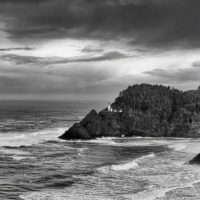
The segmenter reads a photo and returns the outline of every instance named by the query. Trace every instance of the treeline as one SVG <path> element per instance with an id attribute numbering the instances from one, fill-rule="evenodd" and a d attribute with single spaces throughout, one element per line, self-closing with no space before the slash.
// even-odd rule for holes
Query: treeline
<path id="1" fill-rule="evenodd" d="M 140 113 L 140 112 L 146 115 L 151 115 L 160 120 L 160 121 L 165 120 L 169 122 L 174 118 L 177 111 L 184 113 L 190 112 L 195 112 L 200 113 L 200 89 L 196 90 L 188 91 L 184 92 L 176 89 L 160 85 L 140 84 L 130 86 L 125 90 L 123 90 L 115 100 L 115 102 L 111 105 L 115 109 L 121 109 L 125 112 L 130 113 L 128 114 Z"/>

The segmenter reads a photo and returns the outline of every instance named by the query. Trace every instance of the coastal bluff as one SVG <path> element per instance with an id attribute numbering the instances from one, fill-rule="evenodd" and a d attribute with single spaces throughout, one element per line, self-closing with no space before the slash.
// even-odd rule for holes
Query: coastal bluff
<path id="1" fill-rule="evenodd" d="M 67 140 L 74 139 L 91 139 L 99 137 L 123 137 L 135 136 L 166 137 L 200 137 L 200 87 L 196 90 L 182 91 L 172 88 L 160 85 L 140 84 L 135 84 L 137 85 L 130 86 L 125 90 L 121 91 L 119 95 L 111 105 L 98 113 L 94 110 L 92 110 L 78 123 L 76 123 L 63 134 L 59 138 Z"/>

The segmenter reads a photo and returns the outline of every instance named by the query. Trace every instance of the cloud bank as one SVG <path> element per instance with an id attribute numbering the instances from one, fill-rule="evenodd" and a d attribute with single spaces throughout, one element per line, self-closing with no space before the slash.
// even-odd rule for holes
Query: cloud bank
<path id="1" fill-rule="evenodd" d="M 129 85 L 145 82 L 170 85 L 183 89 L 189 89 L 196 88 L 199 83 L 200 72 L 199 64 L 200 42 L 199 38 L 200 32 L 199 24 L 200 18 L 200 1 L 195 0 L 92 0 L 50 0 L 0 0 L 0 63 L 0 94 L 59 94 L 84 95 L 88 94 L 116 95 L 122 89 Z"/>
<path id="2" fill-rule="evenodd" d="M 200 14 L 199 10 L 200 2 L 197 0 L 167 0 L 163 1 L 157 0 L 100 0 L 74 0 L 69 2 L 65 0 L 31 0 L 27 1 L 23 0 L 16 1 L 12 0 L 4 0 L 0 2 L 0 12 L 6 23 L 5 31 L 10 35 L 10 38 L 17 40 L 21 39 L 26 40 L 30 39 L 37 40 L 52 38 L 70 37 L 71 38 L 83 38 L 110 39 L 125 38 L 133 45 L 137 44 L 144 46 L 160 48 L 175 47 L 180 47 L 184 46 L 190 48 L 200 46 L 199 37 L 200 32 L 199 25 Z"/>

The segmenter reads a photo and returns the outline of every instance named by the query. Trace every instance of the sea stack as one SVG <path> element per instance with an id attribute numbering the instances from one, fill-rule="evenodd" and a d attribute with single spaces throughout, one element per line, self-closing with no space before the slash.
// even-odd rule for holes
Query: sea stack
<path id="1" fill-rule="evenodd" d="M 126 90 L 122 91 L 112 104 L 98 113 L 92 109 L 80 123 L 76 123 L 59 138 L 64 139 L 90 139 L 100 137 L 113 136 L 111 137 L 120 136 L 135 136 L 168 137 L 200 137 L 200 90 L 192 90 L 183 92 L 176 89 L 160 85 L 140 84 L 129 86 Z"/>
<path id="2" fill-rule="evenodd" d="M 200 163 L 200 154 L 198 154 L 198 155 L 193 158 L 193 159 L 189 161 L 189 164 L 193 165 L 194 164 L 199 165 Z"/>

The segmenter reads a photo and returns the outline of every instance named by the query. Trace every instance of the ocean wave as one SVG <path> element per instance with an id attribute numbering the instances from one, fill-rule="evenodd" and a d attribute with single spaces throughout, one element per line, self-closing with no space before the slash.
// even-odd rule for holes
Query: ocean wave
<path id="1" fill-rule="evenodd" d="M 124 163 L 125 164 L 113 165 L 112 164 L 111 169 L 117 171 L 124 170 L 128 170 L 133 168 L 138 167 L 138 163 L 134 160 L 132 162 Z"/>
<path id="2" fill-rule="evenodd" d="M 116 145 L 116 142 L 113 141 L 113 137 L 103 137 L 101 138 L 93 139 L 87 142 L 96 143 L 108 145 Z"/>
<path id="3" fill-rule="evenodd" d="M 66 143 L 94 143 L 106 145 L 116 145 L 118 144 L 114 141 L 113 140 L 117 138 L 111 137 L 102 137 L 100 138 L 93 139 L 87 140 L 80 140 L 82 139 L 74 140 L 62 140 Z"/>
<path id="4" fill-rule="evenodd" d="M 194 187 L 195 184 L 200 183 L 200 180 L 195 180 L 197 181 L 193 181 L 188 183 L 182 184 L 178 186 L 172 187 L 163 188 L 159 188 L 151 190 L 146 190 L 138 193 L 134 195 L 132 195 L 132 199 L 143 200 L 154 200 L 159 199 L 165 197 L 167 197 L 167 194 L 176 190 L 181 189 L 190 188 Z"/>
<path id="5" fill-rule="evenodd" d="M 51 128 L 53 129 L 48 129 L 34 132 L 20 133 L 22 132 L 5 133 L 1 133 L 0 136 L 0 147 L 8 146 L 12 147 L 29 146 L 47 141 L 52 140 L 59 140 L 58 137 L 59 136 L 67 129 L 65 128 Z"/>
<path id="6" fill-rule="evenodd" d="M 135 140 L 127 142 L 122 141 L 127 139 L 126 138 L 110 137 L 101 137 L 103 138 L 99 138 L 90 140 L 78 140 L 75 142 L 81 142 L 96 143 L 100 144 L 114 146 L 125 147 L 129 147 L 146 146 L 156 146 L 165 145 L 168 143 L 164 141 L 159 141 L 154 139 L 150 140 L 142 140 L 141 138 L 137 138 L 137 140 Z M 139 139 L 141 140 L 138 140 Z"/>
<path id="7" fill-rule="evenodd" d="M 150 137 L 129 137 L 125 138 L 117 137 L 100 137 L 102 138 L 98 138 L 89 140 L 80 140 L 82 139 L 76 140 L 61 140 L 67 143 L 93 143 L 103 145 L 113 146 L 120 147 L 133 147 L 150 146 L 165 146 L 169 144 L 170 143 L 162 139 L 157 139 Z"/>
<path id="8" fill-rule="evenodd" d="M 20 150 L 13 148 L 14 149 L 10 148 L 7 148 L 3 147 L 5 148 L 0 148 L 0 152 L 3 154 L 12 158 L 15 160 L 21 160 L 26 159 L 30 157 L 30 153 L 29 153 L 25 151 Z"/>
<path id="9" fill-rule="evenodd" d="M 155 157 L 155 154 L 154 153 L 150 153 L 150 154 L 142 156 L 131 161 L 131 162 L 116 164 L 110 165 L 112 166 L 107 166 L 99 167 L 97 170 L 103 173 L 105 173 L 111 170 L 116 171 L 126 171 L 131 169 L 136 168 L 139 166 L 139 163 L 146 159 L 150 158 Z"/>
<path id="10" fill-rule="evenodd" d="M 79 155 L 77 156 L 84 157 L 85 154 L 84 154 L 87 149 L 88 151 L 88 148 L 78 148 L 78 152 L 79 150 L 78 154 Z"/>
<path id="11" fill-rule="evenodd" d="M 180 151 L 186 148 L 186 144 L 180 144 L 179 143 L 170 145 L 168 145 L 170 149 L 171 148 L 176 151 Z"/>
<path id="12" fill-rule="evenodd" d="M 200 139 L 198 138 L 158 138 L 147 138 L 145 137 L 141 138 L 137 138 L 136 141 L 134 136 L 134 140 L 126 142 L 121 142 L 120 143 L 120 138 L 117 138 L 117 140 L 116 144 L 113 145 L 118 146 L 130 147 L 145 146 L 166 146 L 169 148 L 174 150 L 175 151 L 179 151 L 196 154 L 197 153 L 199 153 L 199 145 Z"/>
<path id="13" fill-rule="evenodd" d="M 31 158 L 26 156 L 19 156 L 21 155 L 16 156 L 14 155 L 10 157 L 14 158 L 13 159 L 18 161 L 21 160 L 29 159 Z M 34 158 L 32 157 L 31 157 L 32 160 Z"/>
<path id="14" fill-rule="evenodd" d="M 42 192 L 37 192 L 29 193 L 24 195 L 20 195 L 19 198 L 23 200 L 67 200 L 65 199 L 70 200 L 108 200 L 108 198 L 97 196 L 97 197 L 92 194 L 86 193 L 86 194 L 81 193 L 81 191 L 71 191 L 70 193 L 66 193 L 66 191 L 40 191 Z M 109 198 L 110 200 L 114 200 L 113 198 Z"/>
<path id="15" fill-rule="evenodd" d="M 116 146 L 130 147 L 134 147 L 147 146 L 163 146 L 167 144 L 166 142 L 162 141 L 150 140 L 152 141 L 146 141 L 140 140 L 142 141 L 135 140 L 137 141 L 132 141 L 124 143 L 116 143 Z"/>
<path id="16" fill-rule="evenodd" d="M 103 138 L 99 138 L 88 141 L 88 142 L 95 143 L 103 144 L 108 145 L 124 147 L 129 147 L 146 146 L 157 146 L 164 145 L 168 144 L 168 142 L 163 140 L 147 137 L 132 137 L 128 138 L 112 137 L 101 137 Z M 126 141 L 128 139 L 129 141 Z M 130 140 L 131 138 L 131 142 Z M 126 142 L 124 142 L 125 140 Z"/>
<path id="17" fill-rule="evenodd" d="M 24 195 L 20 195 L 19 198 L 25 200 L 48 200 L 46 199 L 51 200 L 66 200 L 66 198 L 62 196 L 62 193 L 57 192 L 53 191 L 55 192 L 51 192 L 45 191 L 47 192 L 37 192 L 29 193 Z"/>
<path id="18" fill-rule="evenodd" d="M 142 160 L 150 158 L 155 157 L 155 155 L 156 154 L 152 153 L 144 156 L 142 156 L 138 158 L 133 160 L 133 161 L 126 163 L 122 164 L 114 165 L 111 166 L 111 169 L 117 171 L 124 170 L 128 170 L 139 166 L 138 162 L 141 162 Z"/>
<path id="19" fill-rule="evenodd" d="M 167 146 L 175 151 L 179 151 L 184 152 L 191 154 L 195 154 L 199 153 L 199 145 L 200 139 L 198 138 L 193 139 L 189 138 L 190 139 L 186 138 L 188 139 L 183 139 L 180 141 L 168 141 L 168 142 Z"/>

